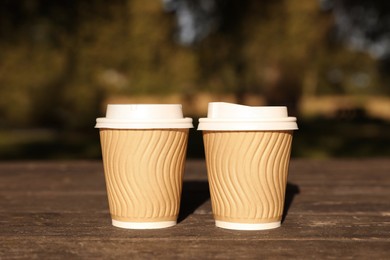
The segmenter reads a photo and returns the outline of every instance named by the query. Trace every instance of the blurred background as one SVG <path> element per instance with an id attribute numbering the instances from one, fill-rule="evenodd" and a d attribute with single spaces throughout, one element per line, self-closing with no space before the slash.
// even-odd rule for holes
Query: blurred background
<path id="1" fill-rule="evenodd" d="M 101 159 L 98 130 L 94 129 L 95 119 L 104 115 L 107 103 L 182 103 L 185 115 L 193 117 L 196 127 L 198 118 L 206 115 L 207 102 L 222 101 L 251 105 L 287 105 L 291 115 L 297 116 L 300 130 L 295 132 L 292 156 L 309 158 L 348 157 L 382 157 L 390 155 L 390 1 L 369 0 L 248 0 L 244 1 L 226 0 L 97 0 L 91 1 L 69 0 L 2 0 L 0 4 L 0 160 L 33 159 Z M 192 129 L 189 143 L 188 156 L 192 158 L 203 158 L 202 134 Z"/>

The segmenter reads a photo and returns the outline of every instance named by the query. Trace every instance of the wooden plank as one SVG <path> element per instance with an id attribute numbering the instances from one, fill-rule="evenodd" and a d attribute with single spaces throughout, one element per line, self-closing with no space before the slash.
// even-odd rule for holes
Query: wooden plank
<path id="1" fill-rule="evenodd" d="M 75 238 L 71 240 L 67 238 L 48 237 L 44 240 L 37 240 L 33 237 L 21 240 L 16 238 L 2 240 L 2 246 L 8 248 L 7 252 L 0 252 L 0 257 L 6 259 L 124 259 L 388 259 L 389 253 L 389 243 L 382 241 L 373 241 L 369 242 L 356 240 L 307 240 L 303 241 L 297 240 L 240 240 L 227 238 L 223 240 L 170 238 L 157 240 L 153 239 L 115 239 L 107 238 L 93 239 Z"/>
<path id="2" fill-rule="evenodd" d="M 2 237 L 35 237 L 40 240 L 50 236 L 69 237 L 93 237 L 97 238 L 102 237 L 125 238 L 132 239 L 155 238 L 156 240 L 173 238 L 198 239 L 237 239 L 262 240 L 267 239 L 276 240 L 280 239 L 285 240 L 326 240 L 343 239 L 390 241 L 390 222 L 388 216 L 358 216 L 350 215 L 324 216 L 312 214 L 300 215 L 289 215 L 284 221 L 281 228 L 262 231 L 240 231 L 228 230 L 215 227 L 213 218 L 211 214 L 192 215 L 181 220 L 175 227 L 158 230 L 130 230 L 122 229 L 111 226 L 110 216 L 106 213 L 94 213 L 89 215 L 84 213 L 17 213 L 9 214 L 1 213 Z"/>
<path id="3" fill-rule="evenodd" d="M 291 162 L 287 199 L 288 210 L 281 228 L 265 231 L 235 231 L 222 229 L 215 227 L 209 197 L 205 161 L 191 161 L 187 163 L 179 223 L 175 227 L 159 230 L 125 230 L 111 226 L 105 188 L 102 162 L 14 162 L 0 163 L 0 259 L 25 258 L 33 259 L 64 258 L 170 258 L 200 259 L 221 258 L 225 259 L 246 258 L 258 258 L 277 259 L 284 258 L 307 259 L 330 258 L 387 259 L 390 254 L 390 205 L 388 201 L 390 193 L 390 159 L 314 161 L 295 160 Z"/>

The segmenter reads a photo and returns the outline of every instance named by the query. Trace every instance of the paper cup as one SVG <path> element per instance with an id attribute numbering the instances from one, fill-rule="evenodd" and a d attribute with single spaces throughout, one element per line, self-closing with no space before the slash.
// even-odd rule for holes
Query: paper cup
<path id="1" fill-rule="evenodd" d="M 296 118 L 287 117 L 287 107 L 250 107 L 226 103 L 209 103 L 208 118 L 200 119 L 198 130 L 202 130 L 203 134 L 213 214 L 216 222 L 216 226 L 223 228 L 241 230 L 262 230 L 280 227 L 284 204 L 293 130 L 297 129 Z"/>
<path id="2" fill-rule="evenodd" d="M 191 118 L 183 118 L 181 105 L 162 105 L 152 104 L 150 105 L 108 105 L 105 118 L 98 118 L 96 127 L 100 129 L 100 135 L 105 177 L 110 211 L 113 225 L 117 227 L 135 229 L 150 229 L 170 227 L 175 225 L 178 217 L 189 128 L 193 127 Z"/>

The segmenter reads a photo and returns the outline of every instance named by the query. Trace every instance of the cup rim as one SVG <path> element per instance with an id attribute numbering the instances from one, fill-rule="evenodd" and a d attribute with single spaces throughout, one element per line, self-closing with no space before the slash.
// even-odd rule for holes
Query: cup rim
<path id="1" fill-rule="evenodd" d="M 165 120 L 163 119 L 158 120 L 158 119 L 152 121 L 150 120 L 127 120 L 115 119 L 101 118 L 97 118 L 95 128 L 101 128 L 124 129 L 176 129 L 189 128 L 193 128 L 193 122 L 192 118 L 185 117 L 187 118 L 175 119 L 169 119 Z"/>
<path id="2" fill-rule="evenodd" d="M 278 119 L 219 119 L 203 118 L 199 119 L 198 130 L 206 130 L 229 131 L 247 131 L 252 130 L 256 131 L 289 130 L 298 130 L 298 128 L 295 117 L 289 117 L 282 120 Z"/>

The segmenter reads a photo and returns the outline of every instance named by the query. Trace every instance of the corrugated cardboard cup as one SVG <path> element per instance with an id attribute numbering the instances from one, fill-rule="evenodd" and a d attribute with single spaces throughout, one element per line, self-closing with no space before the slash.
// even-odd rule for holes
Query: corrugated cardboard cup
<path id="1" fill-rule="evenodd" d="M 213 213 L 217 227 L 240 230 L 262 230 L 275 228 L 280 226 L 283 212 L 293 131 L 297 129 L 296 118 L 287 117 L 287 107 L 251 107 L 226 103 L 209 103 L 208 118 L 200 118 L 198 130 L 203 131 L 207 167 Z"/>
<path id="2" fill-rule="evenodd" d="M 121 228 L 140 229 L 150 229 L 170 227 L 176 224 L 179 211 L 181 193 L 189 128 L 192 128 L 192 118 L 183 118 L 181 105 L 141 104 L 143 105 L 108 105 L 106 117 L 97 119 L 96 128 L 100 128 L 100 136 L 106 184 L 110 211 L 113 225 Z"/>

